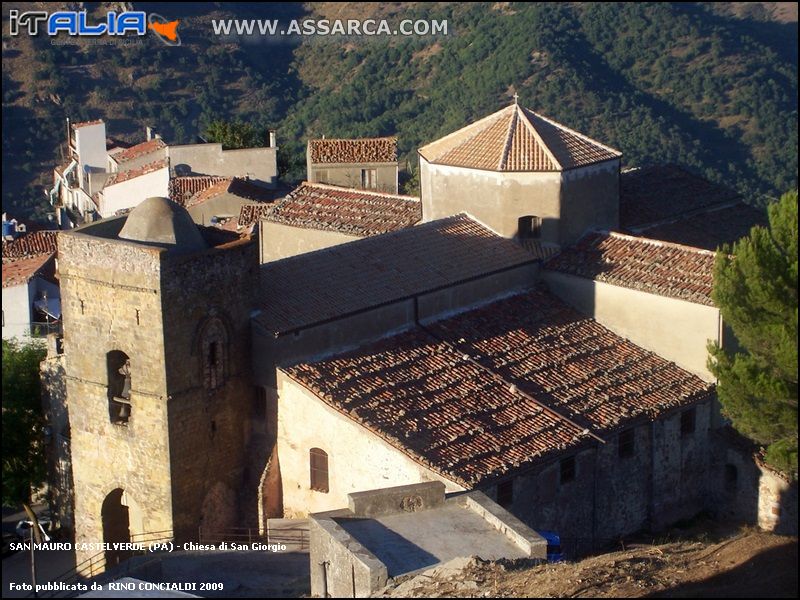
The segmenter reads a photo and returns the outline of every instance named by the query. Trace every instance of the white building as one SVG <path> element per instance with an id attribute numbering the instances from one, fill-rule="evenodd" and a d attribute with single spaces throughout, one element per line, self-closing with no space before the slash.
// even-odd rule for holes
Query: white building
<path id="1" fill-rule="evenodd" d="M 24 339 L 43 335 L 60 329 L 61 308 L 59 288 L 55 277 L 56 261 L 56 231 L 39 231 L 26 234 L 12 241 L 3 243 L 2 284 L 3 288 L 2 325 L 2 339 Z"/>
<path id="2" fill-rule="evenodd" d="M 57 214 L 61 228 L 69 228 L 87 221 L 113 216 L 117 212 L 135 207 L 148 197 L 170 197 L 170 179 L 180 176 L 219 176 L 244 178 L 261 187 L 272 189 L 277 186 L 277 149 L 272 131 L 269 147 L 225 150 L 219 143 L 168 145 L 148 128 L 146 141 L 129 147 L 107 138 L 104 120 L 68 124 L 69 159 L 54 170 L 54 185 L 50 192 L 51 202 L 59 208 Z"/>

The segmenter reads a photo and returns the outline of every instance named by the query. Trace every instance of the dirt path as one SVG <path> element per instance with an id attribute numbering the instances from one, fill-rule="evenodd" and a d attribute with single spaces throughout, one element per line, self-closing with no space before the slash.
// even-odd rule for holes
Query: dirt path
<path id="1" fill-rule="evenodd" d="M 622 551 L 589 558 L 579 562 L 523 568 L 517 568 L 474 560 L 459 570 L 441 568 L 407 581 L 387 593 L 395 597 L 409 596 L 456 597 L 791 597 L 797 597 L 797 539 L 756 532 L 744 532 L 718 542 L 682 541 L 658 545 L 639 545 Z"/>

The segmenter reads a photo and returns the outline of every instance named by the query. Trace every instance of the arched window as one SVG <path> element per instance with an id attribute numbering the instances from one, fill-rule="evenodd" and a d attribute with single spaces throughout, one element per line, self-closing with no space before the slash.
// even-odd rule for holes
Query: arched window
<path id="1" fill-rule="evenodd" d="M 328 460 L 328 454 L 319 448 L 312 448 L 310 451 L 310 486 L 312 490 L 327 493 L 329 489 Z"/>
<path id="2" fill-rule="evenodd" d="M 204 384 L 207 389 L 212 390 L 219 388 L 224 384 L 226 371 L 228 340 L 227 330 L 224 324 L 219 318 L 213 317 L 206 322 L 201 331 L 200 342 L 200 354 Z"/>
<path id="3" fill-rule="evenodd" d="M 115 350 L 107 353 L 107 371 L 109 410 L 110 421 L 115 424 L 126 425 L 130 419 L 131 411 L 131 364 L 128 355 L 121 351 Z"/>

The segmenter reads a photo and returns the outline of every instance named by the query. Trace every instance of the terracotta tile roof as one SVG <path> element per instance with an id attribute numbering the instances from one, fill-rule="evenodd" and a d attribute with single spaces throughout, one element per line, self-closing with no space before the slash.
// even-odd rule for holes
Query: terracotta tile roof
<path id="1" fill-rule="evenodd" d="M 512 241 L 502 238 L 466 215 L 458 215 L 379 236 L 375 236 L 288 258 L 262 265 L 262 296 L 264 309 L 256 321 L 269 331 L 280 334 L 335 318 L 506 269 L 533 262 L 534 258 Z"/>
<path id="2" fill-rule="evenodd" d="M 10 287 L 26 283 L 46 266 L 54 259 L 54 253 L 43 253 L 22 258 L 7 259 L 4 256 L 2 264 L 2 284 L 3 288 Z"/>
<path id="3" fill-rule="evenodd" d="M 594 232 L 589 234 L 545 263 L 547 269 L 665 296 L 676 298 L 696 303 L 712 306 L 711 293 L 713 282 L 714 253 L 710 251 L 644 238 L 615 233 Z"/>
<path id="4" fill-rule="evenodd" d="M 237 225 L 240 227 L 250 227 L 265 217 L 272 209 L 272 205 L 266 204 L 245 204 L 240 209 L 240 213 Z"/>
<path id="5" fill-rule="evenodd" d="M 118 152 L 113 155 L 114 160 L 118 163 L 123 163 L 140 157 L 149 154 L 165 149 L 166 145 L 161 138 L 155 138 L 148 141 L 143 142 L 124 149 Z"/>
<path id="6" fill-rule="evenodd" d="M 431 163 L 495 171 L 561 171 L 621 157 L 620 152 L 529 110 L 514 104 L 419 149 L 420 155 Z"/>
<path id="7" fill-rule="evenodd" d="M 423 218 L 419 198 L 399 195 L 346 188 L 322 184 L 304 182 L 296 189 L 262 213 L 262 219 L 296 227 L 334 231 L 356 236 L 364 237 L 393 231 L 412 226 Z"/>
<path id="8" fill-rule="evenodd" d="M 521 239 L 517 240 L 517 243 L 537 259 L 541 260 L 545 260 L 560 252 L 560 247 L 556 244 L 547 243 L 537 239 Z"/>
<path id="9" fill-rule="evenodd" d="M 397 137 L 383 137 L 381 138 L 332 139 L 311 139 L 308 143 L 312 163 L 322 164 L 341 163 L 392 163 L 397 162 Z"/>
<path id="10" fill-rule="evenodd" d="M 224 178 L 210 186 L 198 192 L 189 199 L 185 204 L 186 207 L 191 207 L 223 194 L 230 194 L 246 200 L 257 202 L 271 202 L 274 197 L 274 192 L 244 179 L 236 177 Z"/>
<path id="11" fill-rule="evenodd" d="M 111 175 L 106 182 L 105 187 L 106 187 L 127 181 L 140 176 L 146 175 L 161 169 L 169 167 L 167 159 L 162 159 L 157 161 L 149 163 L 138 168 L 116 172 Z"/>
<path id="12" fill-rule="evenodd" d="M 575 450 L 589 441 L 590 433 L 602 439 L 621 428 L 654 419 L 670 411 L 711 398 L 713 387 L 655 354 L 638 347 L 578 313 L 546 292 L 534 292 L 506 299 L 423 328 L 418 328 L 344 354 L 281 369 L 332 407 L 372 431 L 419 462 L 450 479 L 469 487 Z"/>
<path id="13" fill-rule="evenodd" d="M 212 176 L 202 175 L 200 176 L 179 176 L 170 178 L 169 185 L 169 198 L 179 204 L 184 205 L 193 196 L 197 193 L 210 187 L 222 181 L 229 180 L 229 178 L 224 176 Z"/>
<path id="14" fill-rule="evenodd" d="M 651 227 L 643 227 L 638 230 L 639 234 L 654 239 L 710 250 L 715 250 L 726 244 L 730 244 L 748 235 L 752 227 L 756 225 L 767 227 L 768 223 L 766 212 L 741 202 L 721 208 L 711 208 L 703 212 Z"/>
<path id="15" fill-rule="evenodd" d="M 50 230 L 43 230 L 41 231 L 33 231 L 19 237 L 12 241 L 3 241 L 2 246 L 2 255 L 3 259 L 29 257 L 43 254 L 50 255 L 57 251 L 57 238 L 58 232 Z"/>
<path id="16" fill-rule="evenodd" d="M 73 123 L 71 124 L 72 128 L 76 129 L 88 126 L 97 125 L 105 122 L 101 119 L 96 119 L 96 120 L 80 122 Z"/>
<path id="17" fill-rule="evenodd" d="M 640 228 L 691 215 L 716 207 L 739 202 L 741 198 L 735 191 L 692 174 L 676 165 L 654 165 L 622 171 L 620 175 L 620 225 L 624 230 L 635 232 Z"/>

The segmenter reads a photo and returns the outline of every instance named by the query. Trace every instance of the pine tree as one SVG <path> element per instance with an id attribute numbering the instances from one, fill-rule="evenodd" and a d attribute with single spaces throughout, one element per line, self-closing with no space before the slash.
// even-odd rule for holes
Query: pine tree
<path id="1" fill-rule="evenodd" d="M 769 207 L 769 229 L 758 226 L 753 228 L 747 237 L 717 253 L 715 264 L 713 298 L 726 324 L 730 325 L 741 347 L 734 352 L 714 344 L 710 346 L 709 368 L 718 379 L 718 392 L 724 413 L 739 432 L 767 447 L 766 463 L 797 477 L 798 430 L 797 411 L 798 389 L 798 195 L 795 191 L 786 194 L 776 203 Z"/>

